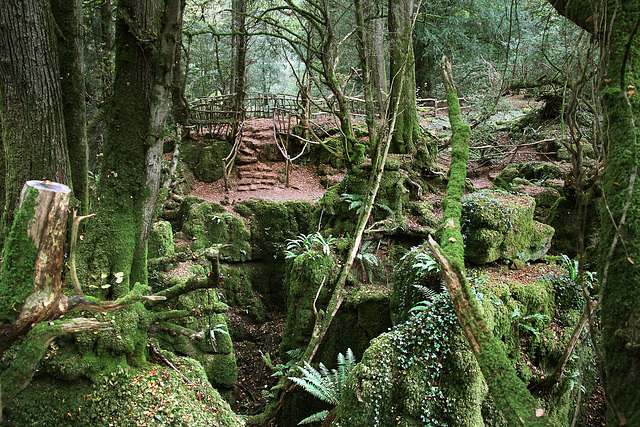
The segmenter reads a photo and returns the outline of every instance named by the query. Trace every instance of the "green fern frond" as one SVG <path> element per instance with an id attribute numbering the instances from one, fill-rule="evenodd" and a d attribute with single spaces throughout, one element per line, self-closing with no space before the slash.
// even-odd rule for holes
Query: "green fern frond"
<path id="1" fill-rule="evenodd" d="M 315 422 L 320 422 L 325 420 L 329 413 L 328 409 L 318 412 L 304 419 L 298 423 L 298 425 L 309 424 Z"/>

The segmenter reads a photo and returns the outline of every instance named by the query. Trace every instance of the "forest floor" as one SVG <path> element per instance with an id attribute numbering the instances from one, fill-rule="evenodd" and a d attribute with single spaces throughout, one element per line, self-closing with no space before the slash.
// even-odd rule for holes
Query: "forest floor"
<path id="1" fill-rule="evenodd" d="M 254 324 L 245 317 L 240 310 L 231 309 L 228 316 L 233 330 L 244 330 L 246 335 L 234 343 L 238 366 L 239 379 L 234 391 L 232 407 L 237 413 L 250 415 L 259 412 L 265 404 L 264 393 L 278 381 L 263 361 L 263 354 L 270 353 L 274 363 L 278 362 L 279 345 L 284 331 L 284 314 L 276 312 L 268 313 L 265 324 Z M 319 200 L 326 190 L 316 165 L 302 165 L 294 164 L 291 171 L 289 188 L 280 180 L 268 186 L 252 186 L 240 191 L 238 186 L 239 178 L 231 178 L 230 192 L 225 191 L 223 180 L 211 183 L 195 181 L 190 194 L 211 202 L 221 203 L 229 208 L 236 202 L 253 198 L 257 198 L 280 202 L 284 201 Z M 564 162 L 559 162 L 554 153 L 545 153 L 537 151 L 535 146 L 526 146 L 518 149 L 506 148 L 496 155 L 485 156 L 481 150 L 472 155 L 468 164 L 468 178 L 476 189 L 493 188 L 493 181 L 500 171 L 510 164 L 524 163 L 535 161 L 553 162 L 567 172 L 571 166 Z M 530 109 L 541 107 L 539 103 L 520 97 L 506 98 L 501 112 L 492 117 L 494 130 L 489 137 L 493 144 L 513 147 L 518 143 L 559 136 L 557 124 L 550 124 L 548 129 L 536 128 L 536 136 L 525 141 L 513 141 L 509 130 L 500 130 L 500 124 L 519 119 Z M 446 172 L 450 162 L 450 153 L 447 147 L 449 129 L 447 116 L 444 112 L 437 115 L 420 112 L 421 125 L 429 134 L 437 136 L 441 143 L 437 161 Z M 498 280 L 537 280 L 544 274 L 549 274 L 548 268 L 540 264 L 533 264 L 520 271 L 488 267 L 486 272 Z M 604 426 L 603 412 L 604 403 L 601 395 L 597 395 L 583 405 L 588 408 L 590 426 Z M 272 138 L 271 119 L 254 119 L 252 139 Z M 268 162 L 268 169 L 283 177 L 285 166 L 284 162 Z M 331 182 L 339 182 L 342 176 L 339 170 L 329 177 Z M 486 145 L 481 141 L 472 141 L 471 145 Z"/>

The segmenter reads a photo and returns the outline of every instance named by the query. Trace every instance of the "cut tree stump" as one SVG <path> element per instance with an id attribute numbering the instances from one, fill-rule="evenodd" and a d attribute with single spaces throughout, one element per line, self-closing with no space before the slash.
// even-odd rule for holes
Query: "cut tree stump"
<path id="1" fill-rule="evenodd" d="M 59 312 L 62 293 L 61 275 L 64 261 L 64 247 L 69 203 L 71 190 L 67 185 L 46 181 L 27 181 L 21 193 L 20 202 L 11 231 L 5 242 L 2 269 L 0 273 L 0 324 L 0 335 L 5 344 L 12 342 L 27 332 L 35 323 L 54 317 L 55 313 Z M 9 326 L 5 322 L 14 323 Z"/>

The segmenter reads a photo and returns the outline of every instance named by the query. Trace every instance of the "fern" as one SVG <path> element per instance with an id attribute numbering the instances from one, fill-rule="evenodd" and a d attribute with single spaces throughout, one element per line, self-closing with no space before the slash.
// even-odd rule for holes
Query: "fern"
<path id="1" fill-rule="evenodd" d="M 302 420 L 297 424 L 299 425 L 308 424 L 316 422 L 322 422 L 328 416 L 329 412 L 330 411 L 324 410 L 319 412 L 318 412 Z"/>
<path id="2" fill-rule="evenodd" d="M 307 253 L 318 248 L 326 256 L 330 255 L 332 247 L 337 240 L 331 236 L 326 238 L 319 232 L 307 235 L 301 234 L 295 239 L 288 239 L 286 242 L 285 258 L 290 259 L 295 258 L 300 255 Z"/>
<path id="3" fill-rule="evenodd" d="M 302 374 L 302 377 L 289 377 L 289 379 L 300 386 L 306 391 L 318 399 L 333 405 L 337 405 L 339 400 L 340 395 L 350 372 L 356 365 L 355 358 L 350 348 L 349 348 L 344 356 L 341 352 L 338 356 L 338 368 L 329 370 L 324 364 L 320 363 L 318 370 L 305 361 L 303 367 L 297 367 Z M 321 411 L 306 418 L 299 423 L 299 425 L 324 420 L 329 412 L 327 411 Z"/>

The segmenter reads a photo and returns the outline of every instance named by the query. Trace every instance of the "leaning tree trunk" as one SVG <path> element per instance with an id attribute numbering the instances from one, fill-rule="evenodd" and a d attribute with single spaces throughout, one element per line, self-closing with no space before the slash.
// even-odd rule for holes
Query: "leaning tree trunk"
<path id="1" fill-rule="evenodd" d="M 390 0 L 388 16 L 390 55 L 391 100 L 389 105 L 397 105 L 397 110 L 391 110 L 389 114 L 398 116 L 391 149 L 393 153 L 407 154 L 415 151 L 421 136 L 417 113 L 417 109 L 415 85 L 415 69 L 412 38 L 414 10 L 414 0 Z M 404 76 L 402 85 L 398 84 L 400 75 Z"/>
<path id="2" fill-rule="evenodd" d="M 606 160 L 605 172 L 602 182 L 605 206 L 601 220 L 599 273 L 602 328 L 602 341 L 605 375 L 604 381 L 608 405 L 607 422 L 612 425 L 640 425 L 640 315 L 640 293 L 637 286 L 640 281 L 640 185 L 637 178 L 640 161 L 640 97 L 636 92 L 640 83 L 640 68 L 638 61 L 640 54 L 640 0 L 620 1 L 576 1 L 559 0 L 551 2 L 558 12 L 597 37 L 601 45 L 602 67 L 600 94 L 604 117 L 603 132 Z"/>
<path id="3" fill-rule="evenodd" d="M 2 0 L 0 4 L 0 98 L 0 121 L 6 162 L 5 197 L 4 214 L 0 239 L 7 235 L 12 223 L 22 186 L 29 179 L 49 179 L 70 185 L 69 158 L 66 143 L 58 68 L 58 57 L 56 52 L 54 27 L 49 0 Z"/>
<path id="4" fill-rule="evenodd" d="M 430 237 L 429 247 L 441 266 L 445 284 L 450 294 L 457 317 L 470 347 L 480 367 L 496 405 L 511 426 L 546 426 L 548 421 L 544 413 L 518 376 L 512 363 L 508 358 L 503 348 L 487 325 L 482 311 L 466 279 L 464 260 L 464 244 L 461 229 L 462 196 L 465 187 L 470 129 L 460 118 L 460 108 L 455 87 L 452 78 L 451 66 L 447 58 L 443 58 L 442 66 L 447 97 L 449 117 L 452 131 L 451 144 L 452 157 L 446 194 L 442 202 L 444 211 L 443 216 L 441 242 L 441 247 Z"/>

